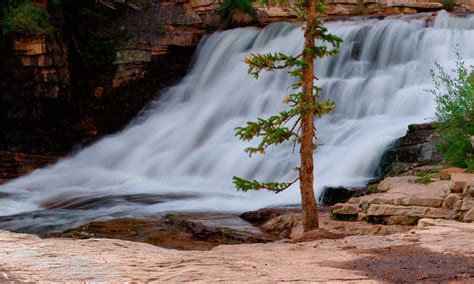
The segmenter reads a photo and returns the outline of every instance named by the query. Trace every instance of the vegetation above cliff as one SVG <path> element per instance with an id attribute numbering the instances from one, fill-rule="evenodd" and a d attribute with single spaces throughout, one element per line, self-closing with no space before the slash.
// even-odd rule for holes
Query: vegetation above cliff
<path id="1" fill-rule="evenodd" d="M 3 18 L 1 21 L 2 28 L 4 33 L 30 36 L 31 35 L 47 35 L 52 33 L 56 30 L 50 23 L 50 16 L 45 8 L 31 3 L 27 1 L 19 3 L 16 1 L 7 1 L 2 5 Z"/>

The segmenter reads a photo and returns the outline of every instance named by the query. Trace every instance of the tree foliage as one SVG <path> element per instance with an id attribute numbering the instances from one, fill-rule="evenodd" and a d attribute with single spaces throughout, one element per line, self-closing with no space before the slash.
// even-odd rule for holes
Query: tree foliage
<path id="1" fill-rule="evenodd" d="M 229 21 L 231 20 L 235 12 L 238 10 L 252 16 L 255 16 L 255 11 L 252 5 L 252 1 L 250 0 L 222 0 L 218 9 L 217 12 L 224 20 Z"/>
<path id="2" fill-rule="evenodd" d="M 28 1 L 21 2 L 15 1 L 7 1 L 3 6 L 3 18 L 1 22 L 4 32 L 8 34 L 25 35 L 48 35 L 56 31 L 50 22 L 50 16 L 46 9 L 42 7 L 33 4 Z"/>
<path id="3" fill-rule="evenodd" d="M 259 118 L 255 121 L 250 121 L 244 126 L 235 128 L 235 136 L 244 141 L 250 141 L 256 138 L 260 138 L 260 143 L 254 147 L 249 147 L 244 150 L 250 155 L 257 153 L 264 154 L 267 148 L 273 145 L 277 145 L 287 141 L 293 142 L 293 151 L 296 144 L 301 143 L 301 119 L 303 115 L 310 114 L 314 117 L 319 117 L 326 114 L 334 108 L 334 102 L 318 99 L 322 88 L 315 86 L 308 95 L 302 91 L 304 81 L 303 73 L 308 64 L 304 59 L 305 55 L 311 55 L 318 58 L 334 55 L 338 52 L 342 40 L 338 37 L 329 33 L 320 21 L 307 22 L 304 29 L 324 44 L 308 46 L 301 53 L 295 56 L 278 53 L 252 54 L 243 61 L 249 66 L 248 73 L 257 79 L 262 71 L 274 71 L 285 69 L 289 75 L 297 80 L 291 87 L 292 92 L 284 98 L 283 103 L 288 104 L 288 109 L 268 118 Z M 263 182 L 247 180 L 239 177 L 233 177 L 234 184 L 237 189 L 243 191 L 266 189 L 278 193 L 289 187 L 296 182 L 298 178 L 290 182 Z M 325 6 L 323 1 L 318 1 L 317 12 L 323 12 Z M 303 1 L 295 8 L 302 13 L 306 1 Z M 306 95 L 312 96 L 312 104 L 307 104 Z M 301 13 L 303 21 L 306 14 Z"/>
<path id="4" fill-rule="evenodd" d="M 438 131 L 443 141 L 438 144 L 439 149 L 445 154 L 446 161 L 452 165 L 467 168 L 474 172 L 474 153 L 471 146 L 470 137 L 474 136 L 474 73 L 470 73 L 459 53 L 455 68 L 451 70 L 454 75 L 450 75 L 442 66 L 436 63 L 436 70 L 431 70 L 435 88 L 428 91 L 434 94 L 437 105 L 436 112 L 436 118 L 438 122 Z M 474 68 L 472 65 L 471 70 Z"/>

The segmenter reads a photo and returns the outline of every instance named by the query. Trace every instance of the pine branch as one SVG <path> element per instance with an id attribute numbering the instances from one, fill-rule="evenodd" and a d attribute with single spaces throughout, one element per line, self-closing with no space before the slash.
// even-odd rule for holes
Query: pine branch
<path id="1" fill-rule="evenodd" d="M 246 192 L 250 190 L 255 190 L 266 189 L 270 191 L 272 191 L 276 193 L 279 193 L 287 189 L 292 185 L 299 180 L 299 176 L 294 180 L 290 182 L 261 182 L 254 180 L 252 181 L 243 179 L 239 177 L 235 176 L 233 178 L 233 182 L 237 190 L 241 191 Z"/>

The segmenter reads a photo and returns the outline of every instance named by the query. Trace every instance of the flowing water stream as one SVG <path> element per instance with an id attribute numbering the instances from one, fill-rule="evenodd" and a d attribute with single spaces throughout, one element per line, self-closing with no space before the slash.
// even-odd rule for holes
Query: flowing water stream
<path id="1" fill-rule="evenodd" d="M 297 175 L 291 168 L 298 164 L 298 155 L 292 153 L 288 144 L 270 149 L 265 156 L 256 156 L 250 159 L 243 149 L 249 145 L 234 138 L 233 130 L 247 121 L 273 114 L 284 108 L 282 101 L 293 81 L 285 72 L 264 74 L 258 81 L 248 76 L 242 59 L 253 52 L 280 52 L 296 54 L 302 50 L 303 38 L 299 24 L 278 23 L 261 30 L 254 28 L 244 28 L 215 33 L 202 40 L 197 51 L 195 61 L 188 75 L 177 85 L 165 91 L 153 102 L 124 131 L 108 137 L 56 164 L 0 186 L 0 193 L 7 193 L 0 201 L 0 228 L 28 232 L 63 229 L 93 220 L 132 216 L 147 216 L 179 211 L 208 212 L 238 212 L 270 206 L 299 204 L 298 184 L 277 195 L 265 191 L 242 193 L 234 189 L 231 180 L 233 175 L 264 180 L 288 181 Z M 436 61 L 446 66 L 452 66 L 455 58 L 454 45 L 469 64 L 474 62 L 474 17 L 453 17 L 441 11 L 432 24 L 422 15 L 380 20 L 369 19 L 327 23 L 330 31 L 342 37 L 344 44 L 338 56 L 317 61 L 318 84 L 324 87 L 323 96 L 336 102 L 336 108 L 330 115 L 317 120 L 318 134 L 320 146 L 315 153 L 316 169 L 315 186 L 319 195 L 324 186 L 349 186 L 362 185 L 373 177 L 382 153 L 391 142 L 405 133 L 409 124 L 425 122 L 433 116 L 435 108 L 432 95 L 423 90 L 431 87 L 430 69 Z"/>

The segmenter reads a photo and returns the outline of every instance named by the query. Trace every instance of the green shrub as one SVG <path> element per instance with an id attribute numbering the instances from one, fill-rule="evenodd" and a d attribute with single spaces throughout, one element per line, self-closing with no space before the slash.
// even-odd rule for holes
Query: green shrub
<path id="1" fill-rule="evenodd" d="M 355 15 L 363 15 L 369 13 L 369 9 L 368 8 L 362 0 L 359 0 L 355 6 L 354 5 L 352 13 Z"/>
<path id="2" fill-rule="evenodd" d="M 456 4 L 456 0 L 442 0 L 442 4 L 444 9 L 449 11 L 453 10 Z"/>
<path id="3" fill-rule="evenodd" d="M 4 8 L 4 17 L 1 23 L 5 33 L 23 35 L 49 35 L 55 31 L 54 27 L 50 25 L 50 16 L 44 8 L 28 3 L 23 3 L 16 6 L 8 5 Z"/>
<path id="4" fill-rule="evenodd" d="M 474 155 L 469 138 L 474 135 L 474 73 L 470 73 L 466 67 L 464 62 L 458 54 L 458 59 L 456 63 L 456 68 L 452 70 L 454 74 L 453 76 L 449 75 L 447 71 L 437 63 L 436 67 L 436 71 L 431 70 L 435 88 L 429 91 L 434 94 L 437 105 L 436 113 L 436 117 L 438 121 L 438 131 L 443 141 L 436 146 L 444 153 L 446 161 L 451 165 L 466 168 L 473 168 Z"/>
<path id="5" fill-rule="evenodd" d="M 414 182 L 418 183 L 425 184 L 425 185 L 430 183 L 434 181 L 431 178 L 431 171 L 422 169 L 422 170 L 417 171 L 417 173 L 416 173 L 419 178 Z"/>
<path id="6" fill-rule="evenodd" d="M 236 10 L 239 10 L 252 16 L 255 16 L 255 11 L 252 5 L 252 1 L 250 0 L 222 0 L 218 9 L 217 12 L 224 20 L 229 21 L 231 20 Z"/>

